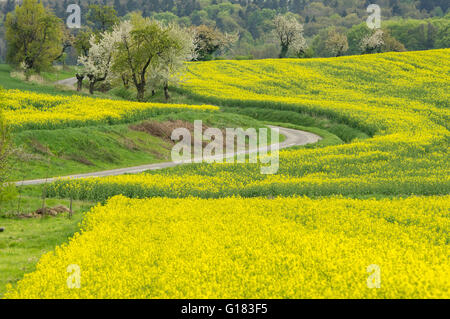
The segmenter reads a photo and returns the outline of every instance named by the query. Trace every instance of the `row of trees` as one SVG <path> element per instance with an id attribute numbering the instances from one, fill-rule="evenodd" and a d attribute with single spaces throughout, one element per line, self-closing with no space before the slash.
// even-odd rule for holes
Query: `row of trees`
<path id="1" fill-rule="evenodd" d="M 286 15 L 278 15 L 274 21 L 276 28 L 276 34 L 280 41 L 281 47 L 280 59 L 288 56 L 289 52 L 293 55 L 299 57 L 305 57 L 312 56 L 311 50 L 308 46 L 303 34 L 303 27 L 293 15 L 288 14 Z M 352 46 L 357 45 L 359 52 L 364 54 L 394 51 L 400 52 L 406 50 L 402 44 L 390 35 L 389 31 L 380 29 L 371 30 L 365 25 L 361 25 L 358 34 L 352 34 Z M 313 44 L 314 48 L 322 53 L 323 55 L 337 57 L 344 55 L 350 49 L 348 37 L 345 33 L 341 32 L 334 26 L 323 31 L 315 40 Z"/>
<path id="2" fill-rule="evenodd" d="M 444 0 L 380 0 L 374 1 L 360 0 L 195 0 L 40 0 L 47 6 L 53 9 L 56 15 L 63 19 L 67 17 L 66 9 L 69 4 L 76 3 L 82 7 L 82 25 L 91 24 L 90 4 L 111 5 L 121 18 L 126 17 L 130 12 L 141 11 L 144 17 L 151 17 L 166 24 L 175 23 L 185 27 L 205 25 L 222 33 L 239 34 L 239 39 L 233 51 L 228 54 L 228 58 L 252 55 L 256 58 L 276 57 L 279 53 L 277 39 L 272 32 L 276 15 L 292 12 L 304 27 L 304 36 L 310 45 L 309 56 L 314 51 L 316 56 L 331 56 L 330 52 L 322 50 L 314 45 L 314 40 L 321 34 L 319 38 L 323 40 L 324 31 L 334 27 L 340 34 L 346 34 L 349 39 L 349 47 L 348 54 L 360 54 L 359 43 L 352 43 L 349 34 L 355 26 L 365 22 L 367 15 L 366 7 L 372 2 L 379 4 L 386 31 L 405 46 L 406 50 L 418 50 L 449 47 L 450 43 L 448 39 L 450 20 L 450 16 L 445 16 L 449 2 Z M 16 0 L 6 0 L 0 3 L 0 16 L 14 10 Z M 0 22 L 0 60 L 3 56 L 2 27 Z M 447 40 L 440 40 L 443 36 Z M 71 61 L 75 58 L 70 56 Z"/>
<path id="3" fill-rule="evenodd" d="M 313 40 L 312 46 L 316 54 L 327 57 L 330 56 L 337 57 L 346 54 L 363 54 L 387 52 L 395 51 L 400 52 L 406 51 L 405 46 L 393 37 L 388 29 L 380 29 L 370 30 L 365 24 L 361 24 L 350 30 L 350 32 L 346 33 L 335 27 L 328 28 L 320 32 L 318 36 Z"/>
<path id="4" fill-rule="evenodd" d="M 361 21 L 366 15 L 366 9 L 369 3 L 378 3 L 383 10 L 382 15 L 386 18 L 397 17 L 423 19 L 433 16 L 443 16 L 449 7 L 449 2 L 445 0 L 379 0 L 375 1 L 359 0 L 88 0 L 41 0 L 54 9 L 57 16 L 63 17 L 68 4 L 79 3 L 85 11 L 90 4 L 106 4 L 114 7 L 119 16 L 124 16 L 130 12 L 141 10 L 144 16 L 159 14 L 172 15 L 194 25 L 208 24 L 213 23 L 223 31 L 245 33 L 244 29 L 251 33 L 254 38 L 258 38 L 258 33 L 264 28 L 265 18 L 268 12 L 284 13 L 291 12 L 303 17 L 307 36 L 317 33 L 321 28 L 330 26 L 332 24 L 338 27 L 344 26 L 345 22 L 340 20 L 336 15 L 344 19 L 352 22 L 355 17 Z M 4 12 L 13 11 L 15 6 L 15 0 L 5 0 L 3 6 Z M 331 19 L 338 23 L 331 23 Z"/>
<path id="5" fill-rule="evenodd" d="M 143 17 L 141 13 L 134 12 L 120 19 L 113 7 L 100 5 L 91 5 L 86 15 L 86 24 L 83 28 L 72 33 L 66 28 L 62 20 L 58 18 L 38 0 L 23 0 L 23 4 L 9 13 L 5 21 L 8 46 L 8 61 L 24 70 L 26 75 L 48 68 L 54 62 L 65 58 L 66 52 L 69 48 L 74 48 L 77 57 L 76 62 L 82 66 L 76 76 L 78 80 L 78 90 L 82 90 L 84 81 L 89 82 L 89 90 L 92 94 L 99 83 L 117 86 L 122 84 L 127 90 L 131 85 L 136 88 L 138 100 L 143 100 L 147 90 L 155 91 L 162 88 L 167 99 L 169 98 L 169 86 L 180 81 L 184 70 L 184 61 L 210 60 L 218 53 L 229 51 L 242 35 L 235 33 L 222 33 L 216 28 L 204 25 L 188 27 L 169 22 L 165 23 L 152 18 Z M 273 20 L 274 29 L 270 32 L 276 40 L 280 58 L 291 57 L 313 57 L 313 50 L 321 56 L 339 56 L 349 53 L 373 53 L 389 51 L 406 51 L 405 46 L 394 38 L 388 29 L 370 30 L 365 24 L 355 25 L 347 33 L 343 28 L 331 27 L 320 31 L 309 47 L 304 35 L 304 26 L 295 14 L 287 13 L 275 16 Z M 428 26 L 427 36 L 434 39 L 432 26 Z"/>
<path id="6" fill-rule="evenodd" d="M 237 35 L 224 34 L 212 28 L 205 26 L 185 28 L 173 23 L 165 24 L 150 18 L 145 18 L 139 13 L 132 13 L 122 20 L 118 18 L 113 7 L 94 5 L 90 6 L 87 16 L 88 25 L 74 33 L 69 32 L 62 21 L 37 0 L 24 0 L 21 6 L 17 6 L 15 10 L 9 13 L 6 19 L 6 36 L 8 44 L 8 62 L 23 69 L 27 76 L 48 68 L 56 61 L 62 58 L 69 47 L 73 47 L 77 53 L 77 62 L 81 67 L 76 76 L 78 80 L 78 90 L 82 89 L 84 81 L 88 81 L 91 94 L 99 82 L 115 85 L 122 83 L 127 89 L 130 85 L 136 87 L 138 100 L 142 101 L 148 88 L 153 92 L 159 88 L 163 89 L 167 100 L 169 96 L 169 85 L 180 81 L 185 66 L 184 61 L 204 60 L 209 59 L 215 52 L 228 49 L 237 39 Z"/>
<path id="7" fill-rule="evenodd" d="M 84 66 L 78 76 L 80 88 L 82 78 L 87 77 L 89 81 L 89 89 L 92 94 L 96 83 L 109 80 L 112 84 L 120 80 L 126 88 L 130 83 L 137 89 L 137 97 L 139 101 L 144 100 L 146 90 L 150 88 L 154 90 L 159 87 L 163 88 L 166 98 L 170 98 L 168 89 L 170 83 L 179 81 L 186 61 L 192 60 L 195 56 L 194 40 L 191 33 L 175 25 L 164 26 L 155 21 L 137 14 L 133 14 L 130 20 L 124 21 L 113 26 L 111 30 L 107 30 L 98 34 L 93 34 L 89 40 L 89 49 L 79 56 L 79 64 Z"/>

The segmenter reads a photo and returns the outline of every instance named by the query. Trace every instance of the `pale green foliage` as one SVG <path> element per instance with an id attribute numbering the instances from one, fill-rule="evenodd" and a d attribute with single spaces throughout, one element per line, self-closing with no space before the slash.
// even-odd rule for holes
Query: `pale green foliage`
<path id="1" fill-rule="evenodd" d="M 159 23 L 155 21 L 137 14 L 132 14 L 130 21 L 123 22 L 115 28 L 114 33 L 118 34 L 116 37 L 120 39 L 116 46 L 113 61 L 113 70 L 116 75 L 121 75 L 126 74 L 130 76 L 133 84 L 137 90 L 138 94 L 138 100 L 143 100 L 152 69 L 156 68 L 164 55 L 171 56 L 167 53 L 171 50 L 178 50 L 182 46 L 177 40 L 170 36 L 170 29 L 162 27 Z"/>
<path id="2" fill-rule="evenodd" d="M 347 52 L 349 48 L 347 36 L 343 34 L 338 32 L 335 28 L 331 28 L 333 29 L 329 30 L 328 37 L 325 43 L 326 50 L 333 56 L 340 56 Z"/>
<path id="3" fill-rule="evenodd" d="M 88 28 L 90 27 L 85 27 L 79 31 L 73 42 L 73 46 L 75 49 L 78 55 L 83 55 L 87 56 L 89 53 L 90 45 L 90 41 L 92 33 L 92 29 Z"/>
<path id="4" fill-rule="evenodd" d="M 233 48 L 234 44 L 238 41 L 239 37 L 238 33 L 223 33 L 219 30 L 205 25 L 199 25 L 201 26 L 191 27 L 189 32 L 192 33 L 192 36 L 196 55 L 194 60 L 204 61 L 212 59 L 215 54 L 220 53 L 224 53 L 229 51 Z"/>
<path id="5" fill-rule="evenodd" d="M 105 5 L 97 5 L 93 4 L 89 6 L 89 10 L 87 14 L 87 19 L 88 23 L 94 30 L 102 32 L 108 31 L 112 29 L 119 21 L 116 10 L 113 7 Z"/>
<path id="6" fill-rule="evenodd" d="M 160 55 L 157 63 L 153 64 L 150 71 L 150 85 L 153 90 L 161 87 L 164 88 L 166 94 L 168 94 L 168 88 L 169 84 L 176 84 L 180 82 L 186 70 L 186 61 L 195 60 L 197 56 L 194 43 L 193 34 L 186 29 L 181 28 L 177 25 L 171 25 L 164 28 L 165 30 L 173 41 L 173 45 Z"/>
<path id="7" fill-rule="evenodd" d="M 377 29 L 370 34 L 364 37 L 361 41 L 361 49 L 363 53 L 373 53 L 388 52 L 392 51 L 401 52 L 406 51 L 404 45 L 390 35 L 388 31 L 380 29 Z"/>
<path id="8" fill-rule="evenodd" d="M 49 66 L 62 53 L 63 41 L 62 21 L 51 12 L 45 9 L 42 3 L 37 0 L 24 0 L 22 5 L 16 7 L 15 11 L 8 14 L 5 22 L 6 32 L 6 37 L 8 44 L 8 61 L 16 66 L 22 65 L 26 71 L 30 70 L 39 71 Z"/>

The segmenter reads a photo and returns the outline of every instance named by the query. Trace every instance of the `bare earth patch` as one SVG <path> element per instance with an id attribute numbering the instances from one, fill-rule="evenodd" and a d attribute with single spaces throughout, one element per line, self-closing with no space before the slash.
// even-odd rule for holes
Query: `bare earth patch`
<path id="1" fill-rule="evenodd" d="M 157 137 L 161 138 L 168 142 L 173 143 L 175 142 L 171 139 L 172 133 L 175 129 L 184 128 L 188 130 L 193 134 L 194 130 L 194 124 L 192 123 L 180 120 L 173 120 L 169 121 L 163 122 L 150 121 L 146 121 L 136 125 L 129 126 L 130 129 L 135 131 L 144 132 Z M 206 131 L 209 127 L 203 124 L 202 127 L 202 132 Z M 203 141 L 203 146 L 209 145 L 210 141 Z M 225 136 L 225 132 L 223 129 L 222 132 Z M 194 144 L 194 139 L 192 139 L 192 144 Z M 224 138 L 224 147 L 226 142 Z"/>
<path id="2" fill-rule="evenodd" d="M 24 219 L 29 218 L 41 218 L 45 216 L 48 216 L 55 217 L 61 214 L 66 213 L 70 213 L 70 209 L 62 205 L 60 205 L 52 208 L 50 207 L 41 208 L 31 213 L 22 213 L 15 216 L 15 217 Z"/>

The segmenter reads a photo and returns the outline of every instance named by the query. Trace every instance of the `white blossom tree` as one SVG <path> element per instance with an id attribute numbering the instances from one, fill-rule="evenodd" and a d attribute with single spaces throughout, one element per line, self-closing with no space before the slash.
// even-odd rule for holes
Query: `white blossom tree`
<path id="1" fill-rule="evenodd" d="M 116 44 L 120 39 L 120 32 L 107 32 L 101 33 L 100 37 L 92 35 L 90 39 L 90 45 L 89 56 L 81 55 L 78 59 L 78 63 L 84 67 L 81 73 L 89 79 L 89 91 L 92 95 L 94 92 L 95 84 L 99 82 L 106 81 L 111 72 L 113 54 Z"/>
<path id="2" fill-rule="evenodd" d="M 174 41 L 172 46 L 160 55 L 157 62 L 153 64 L 150 73 L 150 78 L 149 82 L 152 89 L 154 90 L 160 87 L 163 88 L 166 100 L 170 99 L 169 89 L 169 85 L 179 83 L 185 73 L 187 61 L 196 60 L 197 56 L 194 40 L 194 34 L 186 29 L 182 28 L 177 25 L 171 25 L 163 29 L 168 32 L 168 36 Z"/>
<path id="3" fill-rule="evenodd" d="M 308 45 L 304 37 L 303 38 L 303 34 L 300 34 L 302 35 L 296 37 L 295 41 L 291 44 L 291 48 L 293 52 L 294 52 L 296 56 L 300 57 L 305 54 L 306 50 L 308 49 Z"/>
<path id="4" fill-rule="evenodd" d="M 291 46 L 295 46 L 295 50 L 304 50 L 306 45 L 303 35 L 303 24 L 299 23 L 295 16 L 289 14 L 287 15 L 279 15 L 275 18 L 274 22 L 275 26 L 275 32 L 280 41 L 281 49 L 280 58 L 284 58 L 286 57 Z"/>
<path id="5" fill-rule="evenodd" d="M 362 39 L 360 44 L 361 50 L 365 53 L 376 53 L 381 52 L 384 45 L 385 44 L 384 39 L 384 34 L 383 30 L 379 29 L 376 30 L 376 31 L 371 34 L 366 36 Z"/>

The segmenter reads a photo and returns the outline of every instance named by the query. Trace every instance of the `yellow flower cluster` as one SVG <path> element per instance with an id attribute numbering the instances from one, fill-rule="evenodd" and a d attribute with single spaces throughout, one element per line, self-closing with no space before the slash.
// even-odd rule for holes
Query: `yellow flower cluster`
<path id="1" fill-rule="evenodd" d="M 305 197 L 296 198 L 254 199 L 230 198 L 207 200 L 193 198 L 177 199 L 160 198 L 135 200 L 120 196 L 112 198 L 105 206 L 98 206 L 85 216 L 81 234 L 76 234 L 70 242 L 43 256 L 35 272 L 27 275 L 15 288 L 9 287 L 6 298 L 298 298 L 450 298 L 448 225 L 450 197 L 413 197 L 406 199 L 361 200 L 338 198 L 312 199 Z M 373 283 L 379 283 L 381 288 L 373 290 Z M 379 273 L 372 273 L 372 269 L 379 269 Z"/>
<path id="2" fill-rule="evenodd" d="M 87 97 L 77 96 L 58 96 L 13 90 L 0 91 L 0 102 L 8 125 L 17 130 L 24 129 L 48 129 L 75 126 L 85 126 L 99 124 L 110 124 L 136 121 L 148 118 L 159 114 L 173 112 L 189 110 L 216 111 L 218 107 L 207 105 L 198 106 L 194 105 L 163 104 L 157 103 L 143 103 L 104 99 L 95 99 Z"/>

